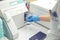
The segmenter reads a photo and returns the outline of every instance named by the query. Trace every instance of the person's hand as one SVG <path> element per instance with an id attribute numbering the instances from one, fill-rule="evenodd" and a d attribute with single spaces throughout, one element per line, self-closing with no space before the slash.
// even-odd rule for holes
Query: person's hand
<path id="1" fill-rule="evenodd" d="M 32 15 L 26 18 L 27 23 L 28 22 L 33 22 L 40 21 L 40 18 L 36 15 Z"/>

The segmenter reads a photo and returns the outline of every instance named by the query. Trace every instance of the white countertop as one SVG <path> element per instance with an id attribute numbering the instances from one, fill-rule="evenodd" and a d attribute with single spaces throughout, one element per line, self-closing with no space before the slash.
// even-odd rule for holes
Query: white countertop
<path id="1" fill-rule="evenodd" d="M 29 38 L 41 31 L 42 32 L 46 34 L 47 34 L 47 36 L 45 40 L 55 40 L 54 37 L 57 37 L 52 34 L 49 34 L 49 30 L 35 23 L 31 23 L 30 25 L 27 25 L 22 28 L 18 30 L 19 34 L 19 37 L 16 39 L 14 40 L 29 40 Z M 8 40 L 6 38 L 3 40 Z"/>
<path id="2" fill-rule="evenodd" d="M 48 30 L 45 28 L 37 24 L 33 23 L 32 24 L 24 26 L 26 26 L 20 29 L 19 29 L 19 38 L 15 40 L 29 40 L 30 37 L 31 37 L 39 32 L 40 32 L 40 31 L 48 35 L 47 38 L 45 40 L 56 40 L 53 38 L 54 36 L 51 37 L 52 34 L 49 34 Z M 49 34 L 49 35 L 48 34 Z"/>

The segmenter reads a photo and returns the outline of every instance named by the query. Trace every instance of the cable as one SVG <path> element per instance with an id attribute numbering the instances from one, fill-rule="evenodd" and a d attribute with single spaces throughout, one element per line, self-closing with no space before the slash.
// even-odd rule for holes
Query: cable
<path id="1" fill-rule="evenodd" d="M 51 29 L 46 26 L 40 23 L 36 22 L 35 23 L 37 24 L 49 30 Z"/>

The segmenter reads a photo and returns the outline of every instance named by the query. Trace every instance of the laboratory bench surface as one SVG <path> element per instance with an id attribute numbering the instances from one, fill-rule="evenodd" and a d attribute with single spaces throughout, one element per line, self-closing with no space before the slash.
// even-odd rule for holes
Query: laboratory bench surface
<path id="1" fill-rule="evenodd" d="M 49 34 L 49 30 L 33 22 L 34 23 L 30 23 L 30 25 L 27 25 L 22 28 L 18 29 L 19 37 L 16 39 L 14 40 L 29 40 L 30 37 L 31 39 L 31 37 L 39 32 L 43 32 L 43 33 L 47 34 L 47 36 L 45 40 L 55 40 L 54 37 L 56 36 L 51 36 L 54 34 Z M 3 39 L 1 40 L 8 40 L 5 38 Z"/>
<path id="2" fill-rule="evenodd" d="M 26 25 L 26 26 L 20 29 L 19 30 L 19 38 L 15 40 L 29 40 L 30 37 L 31 39 L 31 37 L 39 32 L 43 32 L 43 33 L 47 34 L 47 36 L 45 40 L 58 40 L 53 38 L 56 37 L 56 36 L 48 32 L 51 31 L 47 29 L 33 22 L 34 23 L 30 23 L 30 25 Z"/>

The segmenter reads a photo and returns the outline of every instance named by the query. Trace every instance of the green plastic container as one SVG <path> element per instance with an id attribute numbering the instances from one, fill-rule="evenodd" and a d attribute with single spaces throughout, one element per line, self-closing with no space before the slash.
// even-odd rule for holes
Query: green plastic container
<path id="1" fill-rule="evenodd" d="M 3 22 L 1 18 L 0 19 L 0 38 L 4 37 L 4 33 L 3 26 Z"/>

